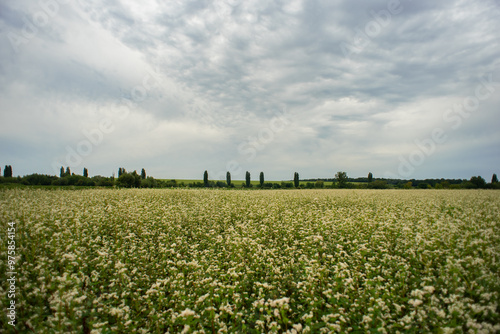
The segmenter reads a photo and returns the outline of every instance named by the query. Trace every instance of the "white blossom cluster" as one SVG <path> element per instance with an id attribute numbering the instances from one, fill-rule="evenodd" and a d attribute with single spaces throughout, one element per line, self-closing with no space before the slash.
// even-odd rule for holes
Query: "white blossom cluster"
<path id="1" fill-rule="evenodd" d="M 7 221 L 17 221 L 18 269 L 18 332 L 85 333 L 289 333 L 374 332 L 500 333 L 500 192 L 489 191 L 369 190 L 337 190 L 245 191 L 218 189 L 80 190 L 10 189 L 0 191 L 1 239 L 5 240 Z M 1 242 L 0 273 L 6 273 L 6 242 Z M 1 280 L 0 307 L 6 308 L 6 282 Z"/>

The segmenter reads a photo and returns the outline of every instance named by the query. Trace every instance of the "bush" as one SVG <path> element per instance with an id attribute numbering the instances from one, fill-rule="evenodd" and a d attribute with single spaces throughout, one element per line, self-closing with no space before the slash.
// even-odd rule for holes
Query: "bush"
<path id="1" fill-rule="evenodd" d="M 216 187 L 223 188 L 227 187 L 227 183 L 222 181 L 217 181 L 215 185 Z"/>
<path id="2" fill-rule="evenodd" d="M 53 180 L 58 179 L 56 178 L 58 177 L 54 176 L 39 174 L 32 174 L 23 177 L 21 183 L 27 185 L 51 185 Z"/>
<path id="3" fill-rule="evenodd" d="M 19 178 L 11 177 L 4 177 L 0 176 L 0 183 L 21 183 L 22 180 L 18 177 Z"/>
<path id="4" fill-rule="evenodd" d="M 92 179 L 95 183 L 96 186 L 109 187 L 115 186 L 114 185 L 114 178 L 110 177 L 96 176 L 95 175 Z"/>
<path id="5" fill-rule="evenodd" d="M 144 188 L 154 188 L 159 186 L 158 182 L 152 177 L 146 177 L 145 179 L 141 179 L 141 187 Z"/>
<path id="6" fill-rule="evenodd" d="M 135 186 L 135 176 L 130 173 L 125 173 L 121 175 L 120 176 L 117 180 L 117 186 L 121 187 L 130 188 Z M 140 178 L 139 181 L 140 183 Z"/>
<path id="7" fill-rule="evenodd" d="M 403 185 L 404 190 L 405 189 L 412 189 L 412 182 L 410 181 L 406 183 Z"/>
<path id="8" fill-rule="evenodd" d="M 368 183 L 367 187 L 371 189 L 385 189 L 389 188 L 389 186 L 386 181 L 378 180 L 376 180 L 369 183 Z"/>

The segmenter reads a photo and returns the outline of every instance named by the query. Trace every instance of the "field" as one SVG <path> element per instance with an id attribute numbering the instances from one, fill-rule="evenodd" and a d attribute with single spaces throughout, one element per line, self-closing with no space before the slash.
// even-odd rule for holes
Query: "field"
<path id="1" fill-rule="evenodd" d="M 8 222 L 16 222 L 17 279 L 16 284 L 16 332 L 55 333 L 209 333 L 224 332 L 253 333 L 403 332 L 468 333 L 500 333 L 500 191 L 401 190 L 347 190 L 233 191 L 225 189 L 186 189 L 70 190 L 8 189 L 0 191 L 1 251 L 1 328 L 14 333 L 7 319 L 7 245 Z"/>

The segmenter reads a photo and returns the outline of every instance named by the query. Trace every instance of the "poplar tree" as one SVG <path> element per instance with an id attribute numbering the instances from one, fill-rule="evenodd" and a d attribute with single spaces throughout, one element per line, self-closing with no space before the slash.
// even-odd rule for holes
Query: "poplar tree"
<path id="1" fill-rule="evenodd" d="M 298 188 L 300 183 L 299 180 L 299 176 L 298 172 L 295 172 L 294 175 L 294 184 L 295 188 Z"/>
<path id="2" fill-rule="evenodd" d="M 207 187 L 208 187 L 208 172 L 209 171 L 205 170 L 203 177 L 204 186 Z"/>
<path id="3" fill-rule="evenodd" d="M 251 183 L 251 177 L 250 172 L 246 171 L 246 175 L 245 179 L 246 183 L 246 187 L 249 188 Z"/>

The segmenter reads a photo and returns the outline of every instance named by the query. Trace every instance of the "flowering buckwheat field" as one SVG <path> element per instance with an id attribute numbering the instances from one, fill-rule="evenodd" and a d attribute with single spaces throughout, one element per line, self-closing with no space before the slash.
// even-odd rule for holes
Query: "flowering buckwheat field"
<path id="1" fill-rule="evenodd" d="M 481 333 L 500 332 L 499 298 L 500 290 L 500 191 L 402 191 L 332 190 L 268 191 L 190 190 L 93 190 L 6 190 L 0 192 L 1 246 L 1 276 L 7 272 L 7 223 L 16 222 L 17 271 L 16 294 L 17 315 L 16 328 L 18 332 L 54 333 L 207 333 L 226 332 L 259 333 L 395 332 Z M 8 330 L 6 280 L 2 278 L 2 329 Z"/>

